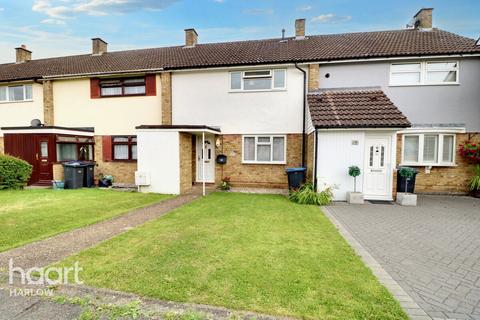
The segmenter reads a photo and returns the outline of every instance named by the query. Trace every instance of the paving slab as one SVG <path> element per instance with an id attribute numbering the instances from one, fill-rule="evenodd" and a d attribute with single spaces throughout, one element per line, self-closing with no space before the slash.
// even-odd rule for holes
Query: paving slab
<path id="1" fill-rule="evenodd" d="M 417 207 L 404 207 L 397 205 L 371 204 L 351 206 L 345 203 L 337 203 L 326 208 L 333 218 L 350 233 L 400 286 L 432 319 L 473 319 L 479 317 L 480 302 L 480 199 L 458 196 L 441 196 L 419 195 Z"/>

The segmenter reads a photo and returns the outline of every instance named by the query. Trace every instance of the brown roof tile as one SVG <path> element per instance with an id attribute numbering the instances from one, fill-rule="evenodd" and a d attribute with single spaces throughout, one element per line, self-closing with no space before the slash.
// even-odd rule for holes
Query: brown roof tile
<path id="1" fill-rule="evenodd" d="M 309 36 L 304 40 L 296 40 L 292 38 L 245 41 L 205 44 L 199 44 L 194 47 L 185 48 L 181 46 L 112 52 L 100 56 L 82 55 L 35 60 L 18 64 L 13 63 L 0 65 L 0 81 L 27 79 L 55 76 L 123 72 L 137 70 L 162 69 L 169 70 L 176 69 L 242 65 L 296 62 L 306 62 L 379 57 L 412 56 L 465 53 L 480 53 L 480 47 L 475 45 L 475 40 L 437 29 L 426 31 L 412 30 L 405 30 L 370 32 Z"/>
<path id="2" fill-rule="evenodd" d="M 326 89 L 309 93 L 307 98 L 310 114 L 313 124 L 317 128 L 370 128 L 409 127 L 410 123 L 407 119 L 401 112 L 384 93 L 380 88 L 346 88 L 344 89 Z"/>

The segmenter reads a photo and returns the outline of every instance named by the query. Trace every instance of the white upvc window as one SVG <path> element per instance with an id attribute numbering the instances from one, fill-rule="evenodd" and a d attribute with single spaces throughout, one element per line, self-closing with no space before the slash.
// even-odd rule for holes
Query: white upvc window
<path id="1" fill-rule="evenodd" d="M 238 71 L 234 71 L 230 72 L 230 89 L 232 92 L 243 91 L 261 91 L 284 90 L 286 89 L 286 69 L 271 69 L 269 70 L 260 70 Z"/>
<path id="2" fill-rule="evenodd" d="M 277 164 L 286 164 L 286 135 L 243 135 L 243 154 L 242 158 L 244 163 Z"/>
<path id="3" fill-rule="evenodd" d="M 459 61 L 426 61 L 422 62 L 394 63 L 390 65 L 390 86 L 404 86 L 427 85 L 439 85 L 458 84 L 459 65 Z"/>
<path id="4" fill-rule="evenodd" d="M 31 101 L 33 97 L 32 96 L 32 85 L 30 84 L 28 85 L 16 85 L 4 86 L 0 86 L 0 102 L 12 102 L 27 101 Z"/>
<path id="5" fill-rule="evenodd" d="M 409 134 L 403 135 L 403 140 L 402 165 L 425 166 L 451 166 L 455 165 L 455 134 L 447 133 L 429 133 Z"/>

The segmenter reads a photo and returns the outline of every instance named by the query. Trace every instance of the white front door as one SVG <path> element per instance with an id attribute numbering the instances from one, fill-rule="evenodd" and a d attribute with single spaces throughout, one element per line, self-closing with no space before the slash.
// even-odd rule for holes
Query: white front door
<path id="1" fill-rule="evenodd" d="M 383 137 L 379 136 L 371 137 L 367 136 L 365 142 L 365 152 L 364 175 L 364 187 L 363 191 L 365 199 L 391 200 L 391 184 L 390 182 L 392 177 L 390 143 L 391 139 L 389 136 Z"/>
<path id="2" fill-rule="evenodd" d="M 205 171 L 205 182 L 211 183 L 215 183 L 215 152 L 214 137 L 210 135 L 205 135 Z M 203 182 L 203 171 L 202 167 L 203 163 L 202 158 L 202 135 L 197 135 L 196 138 L 196 182 Z"/>

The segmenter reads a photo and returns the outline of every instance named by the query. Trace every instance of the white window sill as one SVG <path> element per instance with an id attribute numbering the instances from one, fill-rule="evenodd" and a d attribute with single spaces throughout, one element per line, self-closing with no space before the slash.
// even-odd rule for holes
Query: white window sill
<path id="1" fill-rule="evenodd" d="M 13 101 L 0 101 L 0 104 L 5 104 L 20 103 L 24 103 L 33 102 L 33 99 L 31 99 L 29 100 Z"/>
<path id="2" fill-rule="evenodd" d="M 242 164 L 252 164 L 275 165 L 285 165 L 286 163 L 285 161 L 281 162 L 275 161 L 242 161 Z"/>
<path id="3" fill-rule="evenodd" d="M 416 84 L 389 84 L 389 87 L 417 87 L 436 86 L 458 86 L 461 84 L 458 82 L 454 82 L 456 83 L 442 83 Z"/>
<path id="4" fill-rule="evenodd" d="M 229 90 L 229 93 L 250 93 L 267 92 L 284 92 L 288 90 L 285 88 L 283 89 L 271 89 L 253 90 Z"/>
<path id="5" fill-rule="evenodd" d="M 454 163 L 400 163 L 399 166 L 421 167 L 456 167 L 459 166 Z"/>

